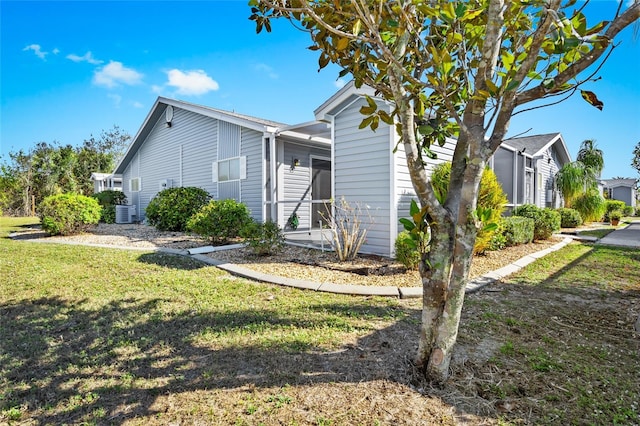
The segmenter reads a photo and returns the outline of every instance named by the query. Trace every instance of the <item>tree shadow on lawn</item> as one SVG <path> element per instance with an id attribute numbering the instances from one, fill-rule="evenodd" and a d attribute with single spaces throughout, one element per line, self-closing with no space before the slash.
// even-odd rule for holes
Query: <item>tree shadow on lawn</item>
<path id="1" fill-rule="evenodd" d="M 334 351 L 321 350 L 307 339 L 288 334 L 288 330 L 316 329 L 325 326 L 326 317 L 293 318 L 271 310 L 167 314 L 158 309 L 166 301 L 161 299 L 142 301 L 132 299 L 113 302 L 96 309 L 87 307 L 84 300 L 71 302 L 56 298 L 43 298 L 33 301 L 21 301 L 0 306 L 0 379 L 1 387 L 0 411 L 20 407 L 26 416 L 40 424 L 77 423 L 96 420 L 109 423 L 159 414 L 154 404 L 159 396 L 202 390 L 221 389 L 231 390 L 244 386 L 273 387 L 335 383 L 359 383 L 377 380 L 391 380 L 408 386 L 412 379 L 410 366 L 406 356 L 415 352 L 417 311 L 386 328 L 372 333 Z M 331 326 L 339 329 L 345 313 L 358 317 L 384 318 L 389 315 L 389 309 L 355 304 L 311 306 L 311 310 L 326 312 L 339 323 Z M 272 329 L 276 335 L 267 342 L 254 337 L 256 333 Z M 239 335 L 238 339 L 221 343 L 215 339 Z M 347 332 L 352 326 L 345 321 L 344 328 Z"/>

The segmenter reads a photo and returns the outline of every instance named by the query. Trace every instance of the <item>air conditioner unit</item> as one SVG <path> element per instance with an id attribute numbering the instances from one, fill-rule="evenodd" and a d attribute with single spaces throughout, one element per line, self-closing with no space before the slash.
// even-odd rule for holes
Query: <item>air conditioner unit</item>
<path id="1" fill-rule="evenodd" d="M 115 215 L 115 223 L 118 224 L 130 223 L 132 222 L 131 218 L 130 209 L 133 206 L 125 205 L 116 205 L 115 208 L 116 208 Z"/>
<path id="2" fill-rule="evenodd" d="M 165 189 L 172 188 L 172 179 L 164 179 L 159 181 L 159 190 L 161 191 Z"/>

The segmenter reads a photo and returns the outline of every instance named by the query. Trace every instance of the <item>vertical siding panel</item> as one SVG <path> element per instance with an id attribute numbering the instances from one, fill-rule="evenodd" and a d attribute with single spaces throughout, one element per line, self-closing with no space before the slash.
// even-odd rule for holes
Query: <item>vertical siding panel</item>
<path id="1" fill-rule="evenodd" d="M 263 173 L 262 168 L 262 146 L 263 134 L 254 130 L 243 128 L 241 135 L 241 142 L 239 155 L 246 157 L 246 179 L 240 180 L 241 188 L 241 201 L 246 204 L 253 218 L 259 221 L 263 221 L 262 214 L 262 199 L 263 195 L 262 186 L 262 177 Z"/>
<path id="2" fill-rule="evenodd" d="M 219 122 L 218 137 L 218 160 L 237 157 L 240 155 L 240 148 L 241 128 L 240 126 L 222 121 Z"/>

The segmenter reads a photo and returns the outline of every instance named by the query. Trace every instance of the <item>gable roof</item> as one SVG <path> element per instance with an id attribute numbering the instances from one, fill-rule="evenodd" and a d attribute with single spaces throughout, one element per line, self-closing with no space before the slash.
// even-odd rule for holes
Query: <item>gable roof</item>
<path id="1" fill-rule="evenodd" d="M 330 121 L 329 117 L 336 114 L 359 98 L 366 95 L 373 97 L 375 96 L 375 90 L 369 86 L 364 85 L 356 89 L 354 80 L 351 80 L 315 110 L 314 114 L 317 120 L 324 121 Z"/>
<path id="2" fill-rule="evenodd" d="M 615 178 L 613 179 L 603 179 L 602 182 L 604 186 L 608 188 L 627 187 L 634 188 L 638 180 L 633 178 Z"/>
<path id="3" fill-rule="evenodd" d="M 142 144 L 146 140 L 157 121 L 164 115 L 168 106 L 174 107 L 212 118 L 238 125 L 242 127 L 262 132 L 276 133 L 285 136 L 306 141 L 311 143 L 327 144 L 331 142 L 325 138 L 326 132 L 314 122 L 291 126 L 279 122 L 209 107 L 163 97 L 158 97 L 137 133 L 128 147 L 124 155 L 114 170 L 114 174 L 122 173 Z"/>
<path id="4" fill-rule="evenodd" d="M 502 144 L 524 153 L 529 156 L 533 157 L 542 156 L 547 149 L 555 144 L 559 155 L 564 164 L 572 161 L 565 143 L 560 132 L 539 135 L 506 139 L 505 139 Z"/>

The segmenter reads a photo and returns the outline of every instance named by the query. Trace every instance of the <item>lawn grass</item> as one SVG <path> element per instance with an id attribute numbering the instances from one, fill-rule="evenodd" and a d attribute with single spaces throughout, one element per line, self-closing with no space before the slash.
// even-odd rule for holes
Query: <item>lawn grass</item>
<path id="1" fill-rule="evenodd" d="M 453 424 L 464 416 L 468 424 L 638 424 L 639 340 L 632 327 L 640 309 L 640 251 L 574 244 L 534 263 L 502 283 L 467 297 L 450 381 L 443 388 L 432 388 L 412 370 L 410 360 L 415 352 L 421 301 L 354 297 L 298 290 L 238 279 L 187 258 L 158 253 L 15 241 L 3 237 L 31 220 L 0 218 L 0 424 L 64 424 L 375 425 Z"/>

